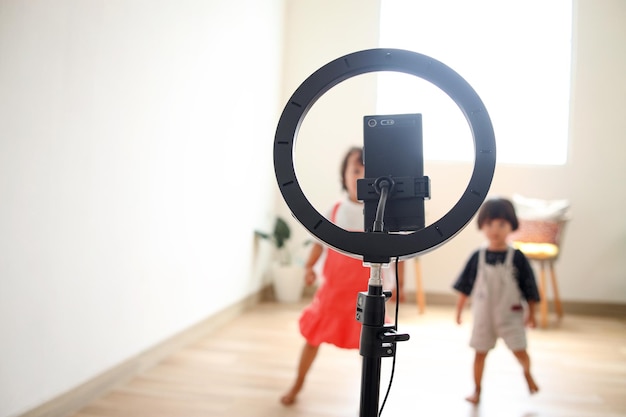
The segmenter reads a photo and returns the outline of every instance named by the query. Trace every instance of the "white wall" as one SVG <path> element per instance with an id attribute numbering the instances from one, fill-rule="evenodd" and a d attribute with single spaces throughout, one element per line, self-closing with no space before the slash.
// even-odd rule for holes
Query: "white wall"
<path id="1" fill-rule="evenodd" d="M 569 162 L 564 166 L 547 167 L 498 165 L 490 193 L 509 196 L 515 193 L 549 199 L 571 199 L 573 219 L 567 229 L 560 259 L 557 264 L 562 299 L 572 301 L 626 303 L 626 195 L 625 144 L 626 120 L 626 83 L 623 76 L 626 72 L 626 3 L 620 0 L 609 0 L 599 3 L 592 0 L 575 0 L 573 68 Z M 338 171 L 339 161 L 348 144 L 362 144 L 361 116 L 375 111 L 375 84 L 373 79 L 356 77 L 332 89 L 318 101 L 305 120 L 298 138 L 296 168 L 304 193 L 322 214 L 339 193 Z M 328 62 L 345 54 L 377 46 L 378 0 L 361 1 L 302 0 L 289 3 L 287 56 L 285 101 L 300 83 L 314 71 Z M 473 222 L 454 239 L 439 249 L 422 256 L 422 263 L 425 289 L 430 292 L 451 293 L 450 286 L 469 255 L 484 240 Z M 432 178 L 432 199 L 426 203 L 427 223 L 432 223 L 445 214 L 460 197 L 467 184 L 472 168 L 471 164 L 431 163 L 426 164 L 426 174 Z M 531 122 L 532 116 L 520 114 L 520 123 Z M 286 206 L 279 197 L 279 206 L 283 213 L 289 213 Z M 413 280 L 409 280 L 406 288 L 414 288 Z M 307 236 L 301 227 L 298 233 Z"/>
<path id="2" fill-rule="evenodd" d="M 279 108 L 284 8 L 283 1 L 229 0 L 136 1 L 1 1 L 0 10 L 0 359 L 0 416 L 13 416 L 49 400 L 260 289 L 263 280 L 252 264 L 253 230 L 271 222 L 274 205 L 271 145 Z"/>

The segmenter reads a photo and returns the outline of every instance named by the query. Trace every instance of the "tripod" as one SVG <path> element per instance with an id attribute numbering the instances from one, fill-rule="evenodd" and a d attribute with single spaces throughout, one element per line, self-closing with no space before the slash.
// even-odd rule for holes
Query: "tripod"
<path id="1" fill-rule="evenodd" d="M 379 393 L 380 387 L 381 357 L 390 357 L 395 354 L 396 342 L 409 340 L 409 334 L 397 334 L 395 325 L 385 325 L 385 303 L 392 293 L 383 291 L 381 272 L 382 264 L 371 264 L 371 274 L 368 285 L 368 291 L 359 293 L 357 300 L 356 318 L 362 325 L 360 340 L 360 353 L 363 357 L 361 383 L 360 417 L 378 417 Z"/>

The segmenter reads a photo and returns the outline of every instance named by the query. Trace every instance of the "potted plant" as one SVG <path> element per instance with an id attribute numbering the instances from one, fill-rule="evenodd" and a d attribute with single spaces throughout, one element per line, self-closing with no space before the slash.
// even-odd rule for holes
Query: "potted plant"
<path id="1" fill-rule="evenodd" d="M 304 269 L 301 263 L 294 262 L 294 255 L 290 246 L 291 230 L 289 225 L 282 217 L 278 216 L 275 221 L 273 230 L 270 234 L 258 230 L 254 233 L 259 237 L 271 241 L 275 247 L 274 258 L 270 268 L 275 295 L 277 300 L 283 302 L 297 302 L 301 299 L 304 287 Z"/>

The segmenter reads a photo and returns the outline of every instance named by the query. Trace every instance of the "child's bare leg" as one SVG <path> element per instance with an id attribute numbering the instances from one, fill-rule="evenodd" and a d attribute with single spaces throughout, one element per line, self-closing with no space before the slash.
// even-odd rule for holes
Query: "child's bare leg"
<path id="1" fill-rule="evenodd" d="M 285 405 L 290 405 L 294 403 L 297 395 L 302 388 L 306 376 L 318 352 L 319 346 L 313 346 L 307 343 L 303 347 L 301 354 L 296 379 L 289 391 L 280 398 L 281 403 Z"/>
<path id="2" fill-rule="evenodd" d="M 536 384 L 531 374 L 530 369 L 530 359 L 528 355 L 526 350 L 522 350 L 518 351 L 513 352 L 516 357 L 522 366 L 523 368 L 525 378 L 527 382 L 530 393 L 533 394 L 539 391 L 539 387 Z"/>
<path id="3" fill-rule="evenodd" d="M 474 364 L 474 375 L 475 389 L 474 393 L 466 398 L 466 400 L 474 404 L 478 404 L 480 400 L 481 388 L 481 384 L 485 361 L 488 352 L 480 352 L 476 351 L 475 355 Z"/>

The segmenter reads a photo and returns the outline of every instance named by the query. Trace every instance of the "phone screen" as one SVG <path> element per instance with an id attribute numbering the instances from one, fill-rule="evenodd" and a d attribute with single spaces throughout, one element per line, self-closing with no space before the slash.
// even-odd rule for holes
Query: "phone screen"
<path id="1" fill-rule="evenodd" d="M 373 115 L 364 117 L 364 143 L 363 154 L 365 170 L 365 178 L 370 183 L 381 177 L 391 177 L 395 183 L 394 190 L 387 201 L 384 218 L 384 232 L 416 231 L 425 227 L 424 204 L 424 197 L 415 196 L 416 181 L 423 181 L 424 177 L 422 123 L 422 114 L 397 114 L 395 115 Z M 366 231 L 372 231 L 379 199 L 364 199 L 364 227 Z"/>

